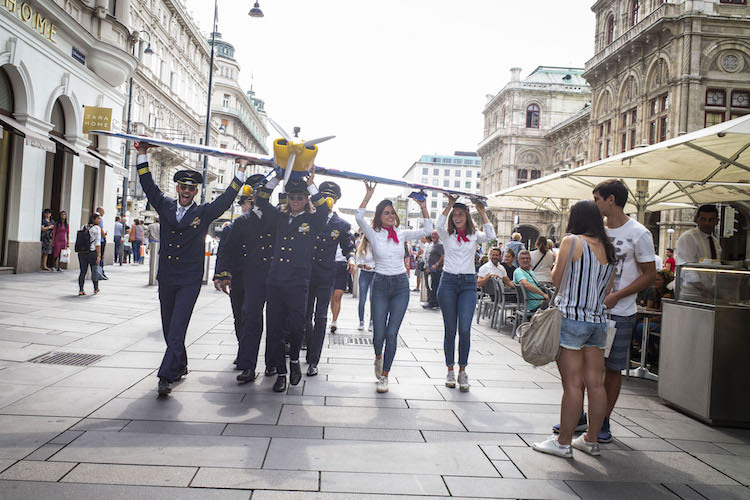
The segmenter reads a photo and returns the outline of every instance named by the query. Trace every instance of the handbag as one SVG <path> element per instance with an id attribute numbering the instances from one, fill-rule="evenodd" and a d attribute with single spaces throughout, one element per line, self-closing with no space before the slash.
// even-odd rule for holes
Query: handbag
<path id="1" fill-rule="evenodd" d="M 573 238 L 560 287 L 556 291 L 553 297 L 549 308 L 537 311 L 528 322 L 523 323 L 519 326 L 517 335 L 520 339 L 522 356 L 525 361 L 535 366 L 543 366 L 555 360 L 560 353 L 560 341 L 562 314 L 555 304 L 555 299 L 563 288 L 563 283 L 567 290 L 570 273 L 572 258 L 578 238 Z"/>
<path id="2" fill-rule="evenodd" d="M 69 249 L 66 248 L 61 250 L 59 260 L 60 258 L 60 263 L 65 263 L 65 264 L 69 263 L 70 253 Z"/>
<path id="3" fill-rule="evenodd" d="M 133 227 L 129 230 L 129 234 L 128 241 L 132 243 L 133 242 L 134 242 L 136 238 L 135 227 Z"/>

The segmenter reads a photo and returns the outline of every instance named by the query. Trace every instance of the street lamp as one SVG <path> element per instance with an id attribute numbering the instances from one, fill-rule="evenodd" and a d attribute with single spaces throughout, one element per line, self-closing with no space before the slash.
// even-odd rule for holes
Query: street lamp
<path id="1" fill-rule="evenodd" d="M 128 191 L 130 176 L 130 141 L 126 140 L 125 144 L 124 165 L 124 169 L 121 206 L 121 221 L 124 227 L 127 208 Z M 154 52 L 151 48 L 151 36 L 149 32 L 145 30 L 134 31 L 129 38 L 132 45 L 131 53 L 135 57 L 135 46 L 141 33 L 148 36 L 147 45 L 143 55 L 151 56 Z M 129 82 L 128 105 L 126 125 L 126 133 L 130 134 L 133 86 L 134 74 L 130 78 Z M 121 243 L 118 257 L 120 261 L 120 267 L 122 265 L 124 249 Z"/>
<path id="2" fill-rule="evenodd" d="M 210 146 L 211 119 L 211 96 L 212 92 L 215 52 L 215 36 L 217 28 L 218 6 L 218 0 L 215 0 L 215 9 L 214 18 L 211 35 L 211 50 L 209 72 L 206 125 L 204 145 Z M 208 170 L 208 156 L 204 154 L 203 171 L 203 177 L 201 197 L 201 203 L 205 203 L 206 197 Z M 262 18 L 264 15 L 260 8 L 259 3 L 256 1 L 253 8 L 250 11 L 248 15 L 255 18 Z"/>

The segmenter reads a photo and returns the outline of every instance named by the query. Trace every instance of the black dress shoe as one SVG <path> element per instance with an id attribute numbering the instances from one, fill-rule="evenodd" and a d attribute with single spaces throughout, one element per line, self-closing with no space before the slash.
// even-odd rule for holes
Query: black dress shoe
<path id="1" fill-rule="evenodd" d="M 166 378 L 160 377 L 157 389 L 159 397 L 160 396 L 165 396 L 167 395 L 171 392 L 170 383 Z"/>
<path id="2" fill-rule="evenodd" d="M 286 391 L 287 384 L 286 379 L 286 375 L 279 375 L 276 381 L 273 386 L 273 391 L 281 393 Z"/>
<path id="3" fill-rule="evenodd" d="M 294 386 L 298 385 L 301 379 L 301 370 L 299 362 L 295 363 L 290 363 L 290 384 Z"/>
<path id="4" fill-rule="evenodd" d="M 317 365 L 313 364 L 312 364 L 308 366 L 307 372 L 307 376 L 315 376 L 318 374 L 318 370 Z"/>
<path id="5" fill-rule="evenodd" d="M 185 367 L 178 377 L 176 378 L 175 382 L 179 381 L 185 376 L 188 374 L 188 371 L 186 367 Z"/>
<path id="6" fill-rule="evenodd" d="M 238 364 L 238 360 L 236 357 L 233 362 L 234 365 L 237 365 Z"/>
<path id="7" fill-rule="evenodd" d="M 247 370 L 242 371 L 242 373 L 237 376 L 237 381 L 245 383 L 246 382 L 251 382 L 255 380 L 256 378 L 256 374 L 254 369 L 249 371 L 249 369 Z"/>
<path id="8" fill-rule="evenodd" d="M 277 373 L 277 369 L 274 367 L 267 367 L 264 372 L 265 376 L 275 376 Z"/>

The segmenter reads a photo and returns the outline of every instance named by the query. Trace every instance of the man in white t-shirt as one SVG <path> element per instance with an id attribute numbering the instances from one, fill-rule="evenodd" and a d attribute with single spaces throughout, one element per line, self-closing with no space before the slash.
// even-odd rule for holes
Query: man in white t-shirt
<path id="1" fill-rule="evenodd" d="M 480 288 L 484 286 L 489 280 L 491 276 L 497 276 L 502 280 L 505 287 L 510 290 L 514 290 L 514 285 L 507 275 L 505 268 L 500 264 L 501 260 L 501 251 L 499 247 L 495 247 L 490 250 L 488 262 L 484 264 L 479 268 L 478 273 L 477 286 Z"/>
<path id="2" fill-rule="evenodd" d="M 610 319 L 616 323 L 616 333 L 609 357 L 605 359 L 605 387 L 607 394 L 607 415 L 599 436 L 599 442 L 610 442 L 612 438 L 609 427 L 609 418 L 619 395 L 622 379 L 622 370 L 627 369 L 629 365 L 630 346 L 637 313 L 636 300 L 637 294 L 651 285 L 654 281 L 656 273 L 655 262 L 655 252 L 652 234 L 646 227 L 625 214 L 623 210 L 628 198 L 628 189 L 621 180 L 611 179 L 601 183 L 594 188 L 594 201 L 605 218 L 606 231 L 615 248 L 616 264 L 614 283 L 610 294 L 605 298 L 604 303 L 610 314 Z"/>

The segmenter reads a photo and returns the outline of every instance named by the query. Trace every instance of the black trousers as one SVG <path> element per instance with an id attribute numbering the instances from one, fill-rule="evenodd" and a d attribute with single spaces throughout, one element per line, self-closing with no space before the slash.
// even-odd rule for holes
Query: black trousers
<path id="1" fill-rule="evenodd" d="M 101 256 L 100 265 L 102 277 L 104 274 L 104 260 L 106 244 L 106 241 L 101 241 Z"/>
<path id="2" fill-rule="evenodd" d="M 187 371 L 187 355 L 185 345 L 186 331 L 197 299 L 200 291 L 200 285 L 174 286 L 165 285 L 160 282 L 159 291 L 163 332 L 166 344 L 166 351 L 159 370 L 158 375 L 172 382 L 176 380 Z"/>
<path id="3" fill-rule="evenodd" d="M 251 284 L 245 281 L 244 298 L 241 315 L 242 319 L 239 331 L 239 351 L 237 359 L 237 368 L 243 370 L 255 370 L 263 331 L 263 310 L 267 300 L 266 286 L 263 281 L 256 281 Z M 265 360 L 266 368 L 272 367 L 269 351 L 271 344 L 268 335 L 266 339 Z"/>
<path id="4" fill-rule="evenodd" d="M 305 338 L 307 346 L 306 360 L 308 364 L 318 364 L 320 359 L 325 337 L 327 322 L 327 314 L 333 292 L 334 284 L 320 283 L 312 280 L 308 290 L 307 305 L 305 319 Z"/>
<path id="5" fill-rule="evenodd" d="M 267 285 L 267 305 L 268 335 L 267 342 L 271 344 L 269 350 L 271 361 L 270 366 L 275 366 L 279 375 L 283 375 L 287 373 L 284 351 L 284 327 L 288 327 L 290 346 L 290 361 L 298 361 L 305 329 L 305 316 L 307 301 L 308 287 L 304 285 L 281 286 L 275 285 Z"/>
<path id="6" fill-rule="evenodd" d="M 238 343 L 242 334 L 240 334 L 243 314 L 243 306 L 245 295 L 245 289 L 243 273 L 233 273 L 233 277 L 231 282 L 230 299 L 234 321 L 234 328 Z"/>

